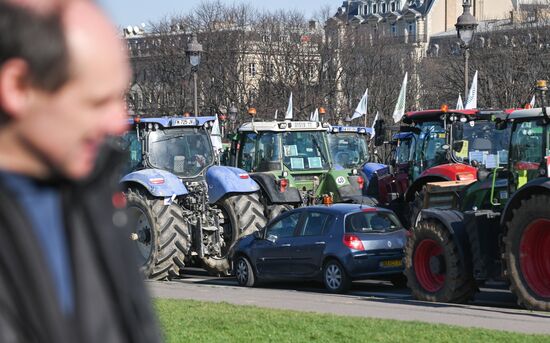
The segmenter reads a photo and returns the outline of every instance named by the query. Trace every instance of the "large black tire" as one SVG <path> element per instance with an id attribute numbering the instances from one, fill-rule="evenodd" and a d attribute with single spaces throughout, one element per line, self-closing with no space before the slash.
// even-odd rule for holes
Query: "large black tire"
<path id="1" fill-rule="evenodd" d="M 519 208 L 513 209 L 512 219 L 506 223 L 505 249 L 504 260 L 506 268 L 506 274 L 509 278 L 511 290 L 517 297 L 520 305 L 532 310 L 550 311 L 550 197 L 546 195 L 534 195 L 529 198 L 521 201 Z"/>
<path id="2" fill-rule="evenodd" d="M 229 257 L 234 245 L 239 238 L 253 233 L 264 227 L 267 221 L 264 215 L 263 205 L 259 202 L 259 197 L 257 193 L 251 194 L 242 194 L 236 195 L 226 198 L 216 205 L 222 210 L 223 219 L 220 224 L 224 230 L 223 237 L 226 245 L 222 252 L 221 256 L 205 256 L 202 260 L 203 267 L 212 275 L 230 275 L 232 270 Z"/>
<path id="3" fill-rule="evenodd" d="M 254 287 L 258 284 L 258 280 L 256 276 L 252 266 L 249 260 L 245 256 L 241 256 L 236 259 L 235 264 L 235 268 L 234 273 L 236 277 L 237 281 L 240 286 L 250 287 Z"/>
<path id="4" fill-rule="evenodd" d="M 405 250 L 405 274 L 408 286 L 412 291 L 413 296 L 417 299 L 426 301 L 452 303 L 465 303 L 472 298 L 477 289 L 473 276 L 472 271 L 468 269 L 460 257 L 456 243 L 442 223 L 436 220 L 421 220 L 411 234 L 407 242 Z"/>
<path id="5" fill-rule="evenodd" d="M 351 285 L 351 280 L 342 265 L 338 261 L 334 259 L 330 259 L 324 264 L 323 269 L 323 281 L 326 288 L 329 292 L 339 294 L 346 293 L 349 289 Z"/>
<path id="6" fill-rule="evenodd" d="M 126 194 L 130 223 L 134 224 L 133 234 L 141 264 L 140 269 L 145 277 L 156 280 L 169 279 L 179 276 L 179 270 L 183 268 L 185 258 L 189 251 L 191 242 L 190 229 L 183 217 L 180 209 L 176 204 L 164 205 L 163 199 L 156 198 L 140 189 L 127 189 Z"/>
<path id="7" fill-rule="evenodd" d="M 273 205 L 267 206 L 266 211 L 266 216 L 268 221 L 270 221 L 283 213 L 284 213 L 293 209 L 294 208 L 290 205 L 284 204 L 277 204 Z"/>

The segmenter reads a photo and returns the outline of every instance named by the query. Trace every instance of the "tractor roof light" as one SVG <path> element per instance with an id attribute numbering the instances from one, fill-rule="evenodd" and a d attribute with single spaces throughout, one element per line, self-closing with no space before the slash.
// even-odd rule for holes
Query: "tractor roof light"
<path id="1" fill-rule="evenodd" d="M 333 129 L 332 127 L 332 132 L 335 133 L 339 132 L 339 128 L 335 127 Z"/>
<path id="2" fill-rule="evenodd" d="M 279 129 L 285 130 L 286 128 L 287 130 L 287 124 L 285 123 L 280 123 L 279 125 Z"/>
<path id="3" fill-rule="evenodd" d="M 326 114 L 326 111 L 324 107 L 320 107 L 318 110 L 319 114 L 324 114 L 322 115 Z"/>
<path id="4" fill-rule="evenodd" d="M 325 205 L 332 205 L 334 202 L 332 195 L 324 194 L 326 195 L 323 195 L 322 203 Z"/>
<path id="5" fill-rule="evenodd" d="M 134 117 L 134 122 L 135 124 L 139 124 L 141 122 L 141 118 L 138 116 L 136 117 Z"/>
<path id="6" fill-rule="evenodd" d="M 252 107 L 253 108 L 249 108 L 248 113 L 251 117 L 255 117 L 257 113 L 256 109 Z"/>
<path id="7" fill-rule="evenodd" d="M 461 124 L 462 123 L 465 123 L 469 120 L 464 116 L 463 115 L 460 119 Z"/>
<path id="8" fill-rule="evenodd" d="M 448 105 L 447 104 L 443 104 L 441 107 L 441 111 L 444 113 L 447 113 L 449 109 Z"/>

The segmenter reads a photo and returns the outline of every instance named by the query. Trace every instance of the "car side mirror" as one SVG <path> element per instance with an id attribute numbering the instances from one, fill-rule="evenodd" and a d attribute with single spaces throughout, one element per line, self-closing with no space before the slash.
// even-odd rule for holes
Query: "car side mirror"
<path id="1" fill-rule="evenodd" d="M 267 240 L 273 243 L 277 243 L 276 242 L 278 238 L 276 235 L 270 235 L 272 234 L 268 235 Z"/>
<path id="2" fill-rule="evenodd" d="M 507 120 L 497 119 L 495 123 L 495 126 L 496 130 L 505 130 L 507 127 Z"/>

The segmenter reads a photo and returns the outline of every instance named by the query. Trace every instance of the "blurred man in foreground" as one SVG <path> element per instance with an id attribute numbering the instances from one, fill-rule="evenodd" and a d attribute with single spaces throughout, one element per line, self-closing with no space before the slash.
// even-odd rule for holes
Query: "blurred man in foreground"
<path id="1" fill-rule="evenodd" d="M 115 31 L 102 13 L 92 2 L 75 0 L 0 0 L 0 238 L 0 342 L 158 342 L 159 334 L 149 299 L 137 270 L 133 250 L 127 237 L 124 198 L 116 194 L 118 166 L 122 160 L 122 154 L 106 143 L 108 137 L 124 132 L 125 110 L 123 96 L 129 81 L 129 66 Z"/>

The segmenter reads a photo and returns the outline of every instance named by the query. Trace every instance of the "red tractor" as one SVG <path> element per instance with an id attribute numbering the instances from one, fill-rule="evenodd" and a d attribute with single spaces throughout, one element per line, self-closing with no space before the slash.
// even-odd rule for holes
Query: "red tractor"
<path id="1" fill-rule="evenodd" d="M 501 153 L 504 159 L 507 155 L 508 131 L 495 131 L 495 118 L 504 118 L 510 111 L 490 110 L 448 110 L 444 105 L 442 109 L 410 112 L 404 117 L 403 122 L 411 125 L 401 127 L 400 132 L 393 137 L 394 152 L 389 163 L 391 172 L 380 170 L 368 186 L 367 195 L 374 196 L 383 204 L 394 209 L 411 228 L 415 226 L 419 213 L 423 206 L 424 186 L 429 183 L 444 181 L 455 181 L 459 184 L 467 185 L 477 179 L 477 168 L 485 164 L 487 155 Z"/>

